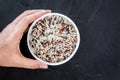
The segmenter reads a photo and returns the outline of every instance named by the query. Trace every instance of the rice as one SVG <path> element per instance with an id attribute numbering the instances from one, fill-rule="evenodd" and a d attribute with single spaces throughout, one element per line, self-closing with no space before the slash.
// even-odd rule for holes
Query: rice
<path id="1" fill-rule="evenodd" d="M 56 15 L 50 15 L 52 16 L 47 16 L 43 18 L 36 22 L 36 23 L 32 29 L 32 30 L 29 35 L 29 40 L 30 48 L 32 51 L 36 56 L 44 61 L 52 63 L 55 63 L 60 62 L 68 58 L 73 52 L 75 50 L 78 39 L 77 38 L 77 32 L 74 26 L 66 19 L 60 16 Z"/>

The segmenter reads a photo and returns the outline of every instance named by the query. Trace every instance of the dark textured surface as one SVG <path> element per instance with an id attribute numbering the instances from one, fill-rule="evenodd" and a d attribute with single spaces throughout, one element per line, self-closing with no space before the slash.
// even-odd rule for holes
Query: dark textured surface
<path id="1" fill-rule="evenodd" d="M 17 68 L 8 68 L 0 67 L 0 80 L 52 80 L 120 80 L 120 28 L 120 1 L 118 0 L 58 0 L 7 0 L 0 0 L 0 30 L 1 30 L 21 13 L 25 10 L 30 9 L 42 8 L 45 9 L 52 9 L 53 12 L 58 12 L 64 14 L 68 16 L 75 22 L 79 29 L 81 36 L 81 41 L 79 49 L 74 57 L 68 62 L 62 65 L 54 67 L 50 66 L 49 65 L 49 69 L 45 70 L 38 69 L 34 70 L 23 69 Z M 26 41 L 26 33 L 21 41 L 21 52 L 27 57 L 28 57 L 32 58 L 27 48 Z"/>

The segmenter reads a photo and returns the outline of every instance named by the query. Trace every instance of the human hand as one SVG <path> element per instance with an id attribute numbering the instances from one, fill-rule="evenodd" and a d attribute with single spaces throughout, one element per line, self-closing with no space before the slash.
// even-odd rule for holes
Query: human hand
<path id="1" fill-rule="evenodd" d="M 24 57 L 20 51 L 20 46 L 19 48 L 20 42 L 20 41 L 24 33 L 24 32 L 27 28 L 29 24 L 39 17 L 47 13 L 49 13 L 52 11 L 48 10 L 28 10 L 24 12 L 19 16 L 12 22 L 8 25 L 6 27 L 0 34 L 0 66 L 11 67 L 16 67 L 27 68 L 31 69 L 42 68 L 47 69 L 48 66 L 47 65 L 36 60 L 31 59 Z"/>

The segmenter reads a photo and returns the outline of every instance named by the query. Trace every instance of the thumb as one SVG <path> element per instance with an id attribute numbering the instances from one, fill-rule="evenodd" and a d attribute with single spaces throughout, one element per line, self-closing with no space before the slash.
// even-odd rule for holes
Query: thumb
<path id="1" fill-rule="evenodd" d="M 18 62 L 18 66 L 17 64 L 16 67 L 26 68 L 31 69 L 39 69 L 37 68 L 47 69 L 49 67 L 47 65 L 39 61 L 27 58 L 23 56 L 22 58 L 21 56 Z"/>

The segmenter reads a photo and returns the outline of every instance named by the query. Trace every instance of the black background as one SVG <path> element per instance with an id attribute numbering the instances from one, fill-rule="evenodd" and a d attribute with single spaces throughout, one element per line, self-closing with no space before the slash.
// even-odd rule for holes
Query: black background
<path id="1" fill-rule="evenodd" d="M 10 68 L 0 67 L 0 80 L 52 80 L 120 80 L 120 0 L 0 0 L 0 31 L 8 24 L 12 21 L 20 14 L 24 11 L 30 9 L 50 9 L 54 12 L 56 12 L 64 14 L 71 18 L 76 24 L 79 29 L 80 33 L 81 40 L 79 48 L 77 52 L 73 58 L 68 62 L 62 65 L 58 66 L 51 66 L 46 70 L 37 69 L 33 70 L 18 68 Z M 21 41 L 21 52 L 27 57 L 33 58 L 29 52 L 27 48 L 26 41 L 26 34 L 28 33 L 25 33 Z"/>

